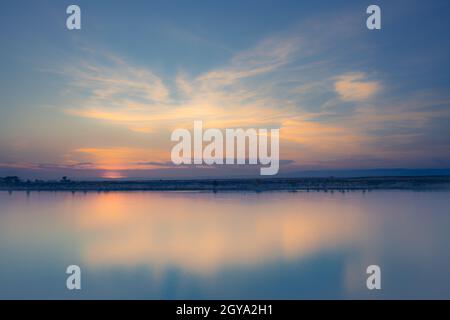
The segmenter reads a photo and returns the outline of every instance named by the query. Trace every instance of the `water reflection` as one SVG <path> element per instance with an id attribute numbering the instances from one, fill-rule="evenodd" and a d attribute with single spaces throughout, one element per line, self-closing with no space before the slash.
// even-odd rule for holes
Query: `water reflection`
<path id="1" fill-rule="evenodd" d="M 90 265 L 147 265 L 157 269 L 163 269 L 173 266 L 192 272 L 203 274 L 215 272 L 228 266 L 261 264 L 274 259 L 296 259 L 329 248 L 337 247 L 357 242 L 367 230 L 367 221 L 357 207 L 348 205 L 336 212 L 333 201 L 304 201 L 297 206 L 276 197 L 272 196 L 260 203 L 254 199 L 248 203 L 242 198 L 234 196 L 231 201 L 227 197 L 193 194 L 173 195 L 153 194 L 149 196 L 139 196 L 120 193 L 111 193 L 88 198 L 83 209 L 77 215 L 77 230 L 82 236 L 91 239 L 81 247 L 83 259 Z"/>
<path id="2" fill-rule="evenodd" d="M 450 297 L 450 255 L 448 251 L 450 219 L 446 210 L 450 202 L 448 193 L 387 192 L 338 194 L 322 193 L 268 193 L 256 194 L 218 193 L 122 193 L 77 194 L 57 193 L 0 193 L 0 282 L 0 297 L 30 297 L 35 298 L 68 297 L 62 286 L 65 275 L 62 271 L 69 263 L 82 266 L 85 281 L 91 284 L 78 296 L 82 297 L 161 298 L 307 298 Z M 378 263 L 383 269 L 383 291 L 376 294 L 365 289 L 365 266 Z"/>

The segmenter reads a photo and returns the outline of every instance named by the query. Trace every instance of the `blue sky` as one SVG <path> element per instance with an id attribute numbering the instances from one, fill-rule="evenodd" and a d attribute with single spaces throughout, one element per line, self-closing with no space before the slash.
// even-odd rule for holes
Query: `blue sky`
<path id="1" fill-rule="evenodd" d="M 282 173 L 301 170 L 394 168 L 450 168 L 450 121 L 449 4 L 445 1 L 379 1 L 367 3 L 359 1 L 103 1 L 76 1 L 82 12 L 82 30 L 69 31 L 65 27 L 67 1 L 4 1 L 0 15 L 0 70 L 0 175 L 15 174 L 25 177 L 55 177 L 64 173 L 74 177 L 145 177 L 243 174 L 238 168 L 214 168 L 207 173 L 197 168 L 174 168 L 168 164 L 171 146 L 170 133 L 176 127 L 189 127 L 194 120 L 202 120 L 210 127 L 258 127 L 281 128 Z M 366 28 L 366 6 L 377 3 L 382 9 L 382 30 L 371 31 Z"/>

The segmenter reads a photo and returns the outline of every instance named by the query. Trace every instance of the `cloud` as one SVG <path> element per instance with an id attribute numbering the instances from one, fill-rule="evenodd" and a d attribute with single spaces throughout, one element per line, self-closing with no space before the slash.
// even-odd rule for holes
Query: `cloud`
<path id="1" fill-rule="evenodd" d="M 161 76 L 147 66 L 139 66 L 112 54 L 100 54 L 92 50 L 90 59 L 85 59 L 78 68 L 67 74 L 73 81 L 72 89 L 82 90 L 86 99 L 76 100 L 79 104 L 66 107 L 65 113 L 73 116 L 101 121 L 109 125 L 129 129 L 129 144 L 123 142 L 110 148 L 99 145 L 82 146 L 69 154 L 68 159 L 72 161 L 87 161 L 95 163 L 97 167 L 124 170 L 141 170 L 145 163 L 151 170 L 155 167 L 167 168 L 171 148 L 170 131 L 177 128 L 192 129 L 193 121 L 202 119 L 205 128 L 280 128 L 281 150 L 282 159 L 294 159 L 295 163 L 308 166 L 345 163 L 349 159 L 361 159 L 377 153 L 380 157 L 379 162 L 406 158 L 400 144 L 411 145 L 420 139 L 420 134 L 404 129 L 408 127 L 421 128 L 429 123 L 429 119 L 445 111 L 426 109 L 426 99 L 421 99 L 417 109 L 409 105 L 402 108 L 396 107 L 406 96 L 398 93 L 390 100 L 378 94 L 387 84 L 387 79 L 375 79 L 371 76 L 376 70 L 361 72 L 360 63 L 345 66 L 350 71 L 344 74 L 336 63 L 342 58 L 339 54 L 349 54 L 334 29 L 320 28 L 311 33 L 311 28 L 303 28 L 298 32 L 273 35 L 264 39 L 252 47 L 237 53 L 222 64 L 198 74 L 181 71 Z M 379 148 L 385 139 L 384 144 L 396 145 L 395 151 Z M 344 165 L 350 168 L 356 161 Z M 141 139 L 148 139 L 144 144 Z"/>
<path id="2" fill-rule="evenodd" d="M 81 117 L 96 119 L 125 126 L 133 132 L 152 133 L 164 128 L 174 128 L 178 126 L 185 126 L 195 120 L 201 119 L 213 126 L 221 128 L 239 126 L 275 125 L 289 112 L 287 105 L 270 97 L 268 90 L 258 90 L 257 84 L 244 83 L 270 73 L 289 63 L 298 49 L 299 40 L 295 38 L 281 38 L 273 37 L 264 40 L 253 48 L 237 54 L 225 65 L 194 77 L 181 73 L 176 75 L 173 87 L 168 86 L 151 70 L 128 63 L 123 59 L 110 54 L 94 55 L 90 62 L 83 62 L 79 68 L 65 72 L 73 79 L 74 87 L 84 90 L 88 98 L 84 99 L 81 105 L 66 107 L 66 113 Z"/>
<path id="3" fill-rule="evenodd" d="M 211 71 L 199 77 L 195 82 L 203 88 L 213 89 L 222 86 L 230 85 L 244 79 L 254 77 L 271 72 L 290 62 L 299 49 L 300 40 L 294 37 L 290 38 L 278 38 L 272 37 L 262 41 L 256 47 L 238 54 L 232 59 L 229 66 L 221 69 Z"/>
<path id="4" fill-rule="evenodd" d="M 268 127 L 281 128 L 281 138 L 293 151 L 289 150 L 281 157 L 312 162 L 314 157 L 338 156 L 342 151 L 355 152 L 362 144 L 364 137 L 358 136 L 359 132 L 336 124 L 321 124 L 314 119 L 323 111 L 306 112 L 302 107 L 298 99 L 310 95 L 317 96 L 323 95 L 325 89 L 331 92 L 330 81 L 336 78 L 325 75 L 314 80 L 309 80 L 309 74 L 299 75 L 304 81 L 300 81 L 298 73 L 294 78 L 294 88 L 285 85 L 285 75 L 292 72 L 289 67 L 295 60 L 305 56 L 301 46 L 307 46 L 304 39 L 296 36 L 290 37 L 277 37 L 273 36 L 263 40 L 254 47 L 236 54 L 227 64 L 193 77 L 184 72 L 177 73 L 172 86 L 164 86 L 162 81 L 153 71 L 139 68 L 111 55 L 106 57 L 101 67 L 90 66 L 83 68 L 81 73 L 75 73 L 76 83 L 81 84 L 89 91 L 89 85 L 92 85 L 90 97 L 79 107 L 72 107 L 66 110 L 67 114 L 94 119 L 124 126 L 132 131 L 147 134 L 159 135 L 179 127 L 190 129 L 195 120 L 203 120 L 205 128 Z M 125 149 L 121 147 L 109 150 L 102 148 L 79 148 L 89 155 L 88 160 L 99 164 L 99 168 L 122 169 L 129 165 L 131 169 L 136 169 L 136 163 L 163 163 L 169 161 L 168 154 L 171 147 L 167 141 L 166 159 L 157 151 L 158 158 L 140 150 Z M 337 77 L 336 88 L 343 99 L 352 100 L 365 99 L 374 94 L 379 86 L 377 82 L 367 82 L 365 73 L 355 72 Z M 304 155 L 291 146 L 299 146 L 304 150 L 308 150 L 308 154 Z M 153 86 L 160 88 L 149 95 L 146 90 Z M 317 65 L 313 59 L 312 65 Z M 308 72 L 314 72 L 314 67 Z"/>
<path id="5" fill-rule="evenodd" d="M 339 95 L 342 100 L 347 101 L 363 101 L 367 100 L 373 96 L 380 91 L 381 86 L 379 82 L 375 81 L 367 81 L 366 78 L 367 78 L 366 74 L 361 72 L 355 73 L 349 73 L 338 77 L 334 85 L 335 90 Z"/>
<path id="6" fill-rule="evenodd" d="M 144 169 L 142 168 L 150 169 L 161 166 L 162 161 L 157 161 L 157 159 L 166 159 L 165 151 L 160 151 L 158 154 L 157 150 L 153 149 L 122 147 L 116 147 L 114 148 L 83 148 L 75 150 L 71 156 L 76 158 L 78 154 L 82 154 L 92 161 L 89 163 L 95 163 L 95 168 L 103 170 L 115 170 L 115 171 L 131 169 Z M 154 159 L 154 162 L 146 162 L 146 159 Z M 144 162 L 146 166 L 143 166 Z"/>
<path id="7" fill-rule="evenodd" d="M 129 99 L 147 102 L 164 102 L 168 100 L 169 96 L 169 91 L 161 79 L 148 69 L 136 67 L 129 64 L 119 57 L 110 54 L 102 57 L 101 62 L 97 61 L 93 62 L 84 62 L 75 69 L 70 68 L 66 71 L 75 79 L 74 85 L 88 90 L 90 94 L 90 103 L 95 104 L 110 103 L 115 100 L 119 104 L 125 103 Z"/>

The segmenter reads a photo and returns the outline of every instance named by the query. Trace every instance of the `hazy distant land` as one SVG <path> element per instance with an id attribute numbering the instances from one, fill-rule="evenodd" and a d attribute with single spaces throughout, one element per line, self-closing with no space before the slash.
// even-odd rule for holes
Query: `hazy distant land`
<path id="1" fill-rule="evenodd" d="M 119 180 L 111 181 L 72 181 L 66 178 L 56 181 L 23 181 L 15 177 L 0 178 L 0 190 L 5 191 L 67 191 L 76 192 L 99 191 L 212 191 L 216 192 L 223 191 L 252 191 L 256 192 L 269 191 L 333 191 L 374 190 L 450 190 L 450 176 L 420 176 L 415 177 L 372 177 L 350 178 L 266 178 L 244 179 L 215 179 L 193 180 L 157 180 L 135 181 Z"/>

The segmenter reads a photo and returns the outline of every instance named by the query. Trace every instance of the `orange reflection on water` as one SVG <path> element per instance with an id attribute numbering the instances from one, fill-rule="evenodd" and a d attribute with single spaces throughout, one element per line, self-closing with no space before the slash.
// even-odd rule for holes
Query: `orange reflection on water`
<path id="1" fill-rule="evenodd" d="M 89 266 L 136 266 L 145 265 L 153 269 L 160 270 L 170 267 L 176 267 L 189 272 L 202 273 L 211 273 L 228 266 L 246 266 L 264 263 L 281 259 L 295 259 L 358 241 L 368 229 L 367 221 L 356 205 L 339 204 L 339 212 L 335 211 L 335 203 L 331 197 L 329 201 L 317 201 L 314 196 L 293 195 L 288 193 L 276 194 L 227 195 L 172 193 L 110 193 L 93 196 L 88 195 L 83 204 L 86 210 L 77 215 L 77 227 L 86 240 L 82 248 L 82 257 Z M 262 205 L 257 197 L 266 197 Z"/>

